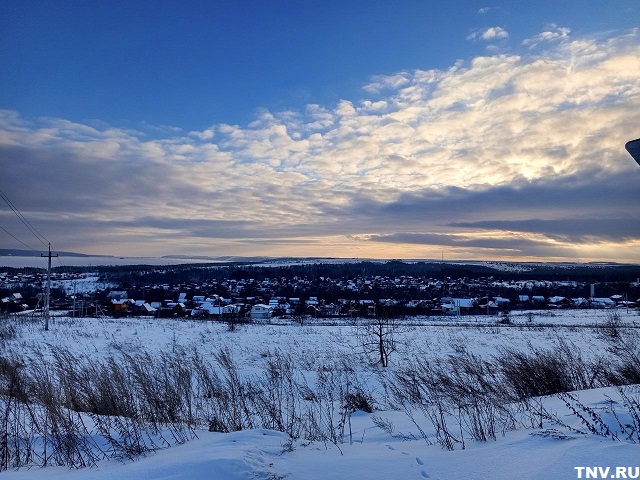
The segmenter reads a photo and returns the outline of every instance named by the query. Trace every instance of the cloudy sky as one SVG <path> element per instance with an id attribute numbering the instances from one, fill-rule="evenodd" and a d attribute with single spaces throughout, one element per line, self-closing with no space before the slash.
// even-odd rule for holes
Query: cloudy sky
<path id="1" fill-rule="evenodd" d="M 640 262 L 640 169 L 624 149 L 625 142 L 640 136 L 640 5 L 637 0 L 504 2 L 448 1 L 260 0 L 163 2 L 126 0 L 113 2 L 4 0 L 0 6 L 0 188 L 7 198 L 57 250 L 126 256 L 187 255 L 244 255 Z M 0 247 L 5 248 L 44 248 L 4 201 L 0 203 Z"/>

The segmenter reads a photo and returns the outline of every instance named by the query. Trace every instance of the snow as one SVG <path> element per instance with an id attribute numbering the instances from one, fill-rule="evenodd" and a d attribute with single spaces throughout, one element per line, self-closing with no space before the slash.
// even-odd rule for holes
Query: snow
<path id="1" fill-rule="evenodd" d="M 282 433 L 264 430 L 254 430 L 227 434 L 202 432 L 199 438 L 178 446 L 160 451 L 141 458 L 137 461 L 124 463 L 114 460 L 104 462 L 96 468 L 73 470 L 63 467 L 51 467 L 3 473 L 3 478 L 30 479 L 39 480 L 44 478 L 57 479 L 128 480 L 153 479 L 164 480 L 188 478 L 192 480 L 207 479 L 244 480 L 248 478 L 268 479 L 274 470 L 271 458 L 277 458 L 282 452 L 282 446 L 287 440 L 287 436 Z"/>
<path id="2" fill-rule="evenodd" d="M 628 467 L 640 465 L 640 445 L 576 431 L 582 428 L 579 420 L 561 398 L 549 397 L 539 401 L 565 421 L 566 425 L 546 424 L 541 428 L 524 428 L 499 433 L 497 439 L 485 442 L 467 441 L 464 448 L 448 451 L 437 444 L 430 445 L 418 436 L 415 425 L 401 412 L 387 407 L 370 414 L 359 410 L 351 416 L 352 432 L 342 443 L 291 441 L 286 434 L 267 430 L 250 430 L 228 433 L 218 433 L 197 429 L 197 437 L 183 444 L 149 453 L 134 461 L 100 460 L 97 467 L 75 470 L 64 467 L 34 467 L 2 472 L 2 478 L 19 480 L 74 479 L 168 479 L 198 480 L 203 479 L 325 480 L 330 479 L 470 479 L 578 479 L 576 466 Z M 322 365 L 331 365 L 338 357 L 346 360 L 375 396 L 385 396 L 378 379 L 379 367 L 371 366 L 372 360 L 358 345 L 357 324 L 327 325 L 309 323 L 304 326 L 285 324 L 242 325 L 231 333 L 225 324 L 186 319 L 129 318 L 121 319 L 56 317 L 46 333 L 39 323 L 24 322 L 17 337 L 2 344 L 3 351 L 41 352 L 47 355 L 54 347 L 64 347 L 76 354 L 86 354 L 96 357 L 117 356 L 119 352 L 135 353 L 186 352 L 196 349 L 206 356 L 227 348 L 245 375 L 261 371 L 275 352 L 285 352 L 294 358 L 299 369 L 309 375 Z M 511 318 L 515 325 L 498 326 L 495 317 L 416 318 L 398 331 L 398 350 L 390 356 L 390 369 L 417 358 L 442 358 L 463 350 L 485 357 L 497 354 L 501 348 L 553 348 L 560 340 L 566 342 L 586 357 L 596 358 L 606 352 L 607 343 L 593 328 L 608 321 L 612 312 L 603 310 L 558 310 L 551 314 L 545 311 L 513 312 Z M 614 388 L 602 388 L 574 393 L 581 404 L 594 409 L 615 428 L 618 423 L 608 412 L 608 408 L 622 405 Z M 640 318 L 636 311 L 617 310 L 622 325 L 636 327 Z M 374 421 L 374 416 L 387 418 L 405 438 L 383 431 Z M 620 412 L 622 422 L 626 422 L 623 408 Z"/>
<path id="3" fill-rule="evenodd" d="M 509 480 L 516 478 L 524 480 L 577 479 L 575 466 L 638 466 L 638 445 L 623 443 L 592 437 L 571 436 L 565 440 L 543 435 L 533 435 L 529 432 L 512 432 L 495 442 L 475 445 L 467 450 L 443 451 L 439 446 L 427 445 L 420 441 L 401 441 L 380 436 L 369 438 L 365 435 L 364 440 L 340 446 L 340 451 L 333 445 L 294 446 L 293 452 L 288 450 L 286 434 L 262 430 L 227 433 L 201 432 L 199 438 L 184 444 L 156 452 L 133 462 L 122 463 L 114 460 L 103 462 L 96 468 L 73 470 L 63 467 L 52 467 L 3 472 L 3 478 L 21 480 L 65 479 L 74 480 L 132 480 L 151 479 L 164 480 L 183 479 L 194 480 L 299 479 L 303 480 L 354 479 L 385 480 L 391 479 L 476 480 L 486 479 Z"/>

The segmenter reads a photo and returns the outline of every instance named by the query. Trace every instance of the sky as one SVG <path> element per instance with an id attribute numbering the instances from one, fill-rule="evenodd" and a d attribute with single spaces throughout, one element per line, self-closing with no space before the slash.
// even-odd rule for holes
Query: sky
<path id="1" fill-rule="evenodd" d="M 115 1 L 111 2 L 2 0 L 0 12 L 0 190 L 55 250 L 123 256 L 197 255 L 471 259 L 526 261 L 614 261 L 640 263 L 640 169 L 623 147 L 627 141 L 640 137 L 640 4 L 637 0 L 508 2 L 394 1 Z M 45 248 L 4 201 L 0 205 L 0 248 Z"/>

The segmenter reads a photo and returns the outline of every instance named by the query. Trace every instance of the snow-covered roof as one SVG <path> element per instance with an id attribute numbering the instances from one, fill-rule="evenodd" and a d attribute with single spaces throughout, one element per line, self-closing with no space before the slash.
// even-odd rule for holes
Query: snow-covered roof
<path id="1" fill-rule="evenodd" d="M 153 307 L 148 303 L 145 302 L 143 305 L 144 309 L 148 312 L 156 312 L 157 310 L 157 309 Z"/>
<path id="2" fill-rule="evenodd" d="M 551 303 L 559 303 L 564 302 L 567 300 L 566 297 L 560 296 L 553 296 L 548 299 L 548 301 Z"/>

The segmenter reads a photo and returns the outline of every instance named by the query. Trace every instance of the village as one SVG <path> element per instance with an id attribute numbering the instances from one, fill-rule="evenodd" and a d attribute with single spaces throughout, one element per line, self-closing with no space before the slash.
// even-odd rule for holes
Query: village
<path id="1" fill-rule="evenodd" d="M 51 310 L 67 311 L 71 316 L 88 316 L 105 315 L 116 317 L 132 316 L 181 317 L 226 321 L 247 321 L 262 322 L 284 317 L 299 322 L 309 318 L 435 316 L 489 315 L 502 316 L 514 309 L 521 310 L 607 308 L 637 309 L 640 304 L 640 285 L 639 281 L 606 281 L 528 278 L 525 271 L 520 275 L 482 275 L 437 277 L 418 273 L 389 275 L 379 268 L 346 274 L 338 268 L 324 266 L 318 270 L 254 268 L 220 268 L 188 270 L 189 274 L 171 267 L 113 273 L 97 272 L 54 272 L 51 276 Z M 45 272 L 32 269 L 0 272 L 0 288 L 1 312 L 8 313 L 42 310 L 47 277 Z"/>

